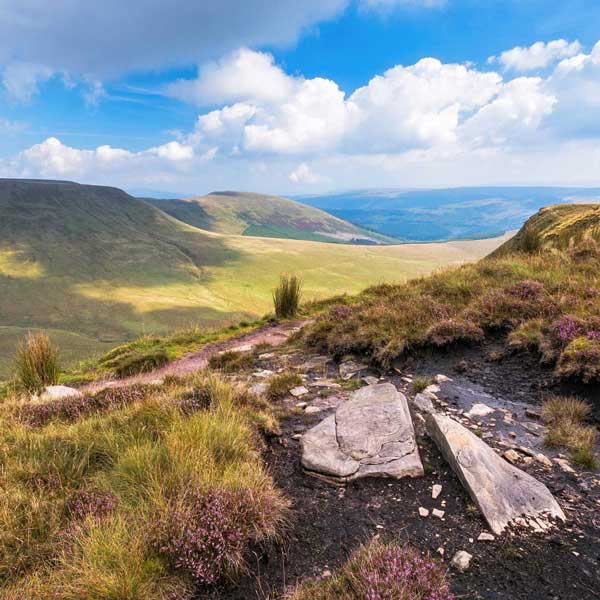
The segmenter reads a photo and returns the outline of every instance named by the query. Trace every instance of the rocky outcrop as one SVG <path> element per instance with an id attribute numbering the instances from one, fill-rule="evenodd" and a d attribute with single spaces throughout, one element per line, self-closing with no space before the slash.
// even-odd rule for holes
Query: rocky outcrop
<path id="1" fill-rule="evenodd" d="M 427 428 L 430 435 L 463 484 L 475 503 L 483 514 L 491 530 L 496 534 L 500 534 L 510 524 L 525 525 L 537 530 L 547 529 L 551 524 L 552 519 L 566 520 L 564 513 L 546 486 L 531 476 L 510 464 L 496 453 L 493 449 L 471 432 L 460 424 L 446 416 L 436 413 L 427 415 Z"/>
<path id="2" fill-rule="evenodd" d="M 59 385 L 55 385 L 51 386 L 47 386 L 39 396 L 39 400 L 43 402 L 55 400 L 61 400 L 67 398 L 78 397 L 82 397 L 81 392 L 76 389 L 70 387 Z"/>
<path id="3" fill-rule="evenodd" d="M 307 472 L 319 474 L 337 482 L 345 482 L 364 477 L 377 476 L 397 478 L 423 476 L 423 468 L 416 443 L 414 430 L 406 398 L 390 383 L 364 387 L 353 393 L 348 401 L 340 405 L 335 412 L 305 434 L 302 440 L 302 463 Z"/>

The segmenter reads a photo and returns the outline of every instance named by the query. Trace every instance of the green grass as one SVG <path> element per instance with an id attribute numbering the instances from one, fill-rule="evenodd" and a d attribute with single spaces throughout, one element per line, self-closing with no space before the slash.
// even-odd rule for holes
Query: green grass
<path id="1" fill-rule="evenodd" d="M 30 333 L 18 344 L 15 362 L 16 384 L 20 389 L 32 394 L 41 392 L 46 386 L 55 385 L 58 381 L 60 371 L 59 362 L 59 351 L 46 334 L 39 332 L 34 334 Z"/>
<path id="2" fill-rule="evenodd" d="M 0 188 L 0 379 L 9 376 L 16 343 L 28 329 L 49 331 L 54 342 L 60 345 L 65 366 L 144 336 L 167 336 L 174 330 L 198 326 L 204 329 L 218 328 L 244 320 L 251 321 L 272 310 L 271 294 L 281 272 L 294 272 L 303 279 L 305 300 L 322 299 L 333 294 L 357 293 L 366 286 L 385 281 L 400 281 L 428 273 L 446 265 L 478 259 L 497 247 L 499 240 L 373 247 L 215 234 L 181 223 L 156 208 L 114 189 L 70 184 L 9 184 L 16 189 Z"/>
<path id="3" fill-rule="evenodd" d="M 238 387 L 226 383 L 214 375 L 200 374 L 190 378 L 173 380 L 159 388 L 149 386 L 112 404 L 89 397 L 84 403 L 74 399 L 24 406 L 17 399 L 5 401 L 0 410 L 0 575 L 0 597 L 9 600 L 25 598 L 60 598 L 64 600 L 98 600 L 189 599 L 195 594 L 193 582 L 234 575 L 242 566 L 247 547 L 279 536 L 288 505 L 264 469 L 257 447 L 257 424 L 265 431 L 277 428 L 268 405 Z M 225 530 L 238 533 L 220 543 L 223 552 L 217 560 L 211 549 L 219 533 L 202 513 L 186 523 L 186 539 L 168 537 L 168 525 L 174 521 L 179 532 L 183 523 L 177 522 L 182 508 L 193 511 L 207 499 L 225 508 L 213 515 Z M 185 543 L 193 562 L 178 566 L 179 542 Z M 203 577 L 188 568 L 196 564 L 204 565 Z M 202 395 L 201 404 L 193 401 Z"/>
<path id="4" fill-rule="evenodd" d="M 291 389 L 302 384 L 302 378 L 296 373 L 288 372 L 284 372 L 273 376 L 268 381 L 268 386 L 266 392 L 266 396 L 269 400 L 274 402 L 284 399 Z"/>

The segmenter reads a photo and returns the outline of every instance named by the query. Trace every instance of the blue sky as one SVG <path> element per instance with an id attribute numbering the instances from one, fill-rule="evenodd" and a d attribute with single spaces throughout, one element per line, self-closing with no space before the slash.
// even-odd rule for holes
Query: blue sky
<path id="1" fill-rule="evenodd" d="M 227 188 L 294 194 L 353 187 L 419 187 L 478 184 L 600 184 L 600 2 L 593 0 L 389 0 L 263 0 L 204 2 L 177 0 L 159 6 L 154 0 L 106 1 L 99 6 L 67 0 L 51 5 L 40 0 L 5 0 L 0 7 L 0 176 L 65 178 L 137 189 L 162 189 L 184 194 Z"/>

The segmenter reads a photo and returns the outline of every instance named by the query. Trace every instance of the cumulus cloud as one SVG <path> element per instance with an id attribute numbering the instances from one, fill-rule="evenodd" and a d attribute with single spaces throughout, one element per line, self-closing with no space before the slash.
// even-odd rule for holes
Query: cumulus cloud
<path id="1" fill-rule="evenodd" d="M 11 99 L 21 102 L 28 102 L 38 93 L 39 85 L 49 79 L 54 75 L 54 71 L 50 68 L 41 64 L 21 62 L 13 62 L 5 67 L 2 72 L 2 85 Z"/>
<path id="2" fill-rule="evenodd" d="M 303 162 L 298 165 L 294 170 L 289 173 L 289 180 L 293 183 L 301 183 L 314 184 L 319 182 L 320 178 L 315 175 L 312 171 L 308 164 Z"/>
<path id="3" fill-rule="evenodd" d="M 581 44 L 577 41 L 569 42 L 563 39 L 559 39 L 545 43 L 540 41 L 535 43 L 529 47 L 522 47 L 518 46 L 504 52 L 498 57 L 491 57 L 488 62 L 494 62 L 497 60 L 505 69 L 512 70 L 519 72 L 525 72 L 543 69 L 563 59 L 572 57 L 578 54 L 582 48 Z"/>

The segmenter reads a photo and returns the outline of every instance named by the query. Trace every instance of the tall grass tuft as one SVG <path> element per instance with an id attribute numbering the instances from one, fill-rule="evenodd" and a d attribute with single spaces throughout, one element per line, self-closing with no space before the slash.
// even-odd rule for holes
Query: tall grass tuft
<path id="1" fill-rule="evenodd" d="M 44 332 L 30 333 L 18 344 L 15 360 L 15 376 L 18 387 L 30 393 L 35 393 L 39 392 L 49 385 L 57 384 L 60 371 L 58 362 L 59 356 L 58 348 L 53 344 L 48 336 Z"/>
<path id="2" fill-rule="evenodd" d="M 273 292 L 273 299 L 275 311 L 277 318 L 291 318 L 297 315 L 300 305 L 302 282 L 296 275 L 283 274 L 280 278 L 279 286 Z"/>

